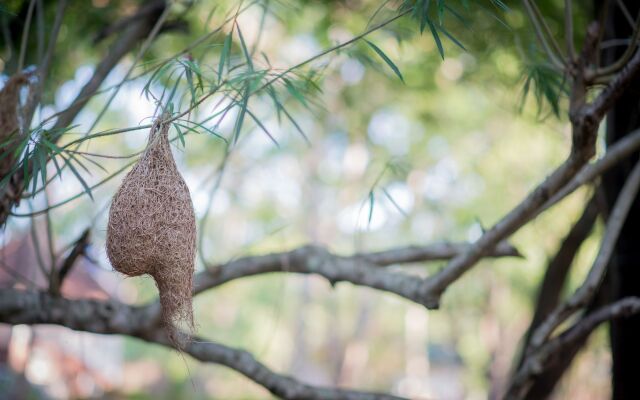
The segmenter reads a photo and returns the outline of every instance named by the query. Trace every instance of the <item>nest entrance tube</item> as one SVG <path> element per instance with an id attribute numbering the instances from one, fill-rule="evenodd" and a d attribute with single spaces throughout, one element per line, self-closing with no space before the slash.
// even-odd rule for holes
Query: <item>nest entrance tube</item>
<path id="1" fill-rule="evenodd" d="M 138 162 L 126 176 L 114 197 L 110 208 L 106 243 L 107 255 L 115 270 L 128 276 L 150 275 L 155 281 L 158 288 L 162 312 L 162 320 L 171 341 L 180 347 L 185 343 L 180 327 L 192 333 L 194 329 L 192 305 L 192 293 L 196 246 L 196 226 L 193 206 L 188 188 L 178 170 L 172 155 L 168 138 L 169 124 L 158 118 L 154 123 L 149 134 L 148 146 Z"/>

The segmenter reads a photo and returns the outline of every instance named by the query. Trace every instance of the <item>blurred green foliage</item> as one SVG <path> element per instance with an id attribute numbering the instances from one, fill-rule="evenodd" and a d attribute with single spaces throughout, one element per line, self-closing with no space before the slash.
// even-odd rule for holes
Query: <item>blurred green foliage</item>
<path id="1" fill-rule="evenodd" d="M 223 121 L 210 120 L 214 102 L 205 102 L 190 114 L 174 131 L 174 153 L 192 192 L 202 238 L 201 258 L 211 265 L 244 255 L 286 250 L 311 241 L 343 254 L 412 244 L 472 240 L 509 210 L 567 154 L 569 134 L 561 80 L 544 64 L 525 14 L 517 2 L 483 1 L 272 1 L 257 2 L 205 1 L 178 4 L 170 17 L 187 20 L 190 32 L 162 34 L 133 70 L 134 79 L 124 85 L 94 132 L 146 124 L 155 107 L 146 99 L 176 90 L 175 111 L 185 109 L 215 86 L 236 97 Z M 450 289 L 440 310 L 430 312 L 388 294 L 341 284 L 334 288 L 320 278 L 280 275 L 245 278 L 196 297 L 197 331 L 210 340 L 247 349 L 271 367 L 313 383 L 404 393 L 443 393 L 449 383 L 439 373 L 456 378 L 452 388 L 468 398 L 486 397 L 492 379 L 505 378 L 529 318 L 531 303 L 545 265 L 588 194 L 579 191 L 555 210 L 542 215 L 512 238 L 526 258 L 484 261 Z M 128 0 L 70 2 L 47 87 L 43 116 L 65 107 L 113 38 L 94 44 L 91 39 L 106 25 L 130 13 L 138 3 Z M 266 391 L 224 368 L 199 364 L 176 353 L 126 339 L 126 362 L 152 361 L 160 371 L 159 382 L 123 393 L 129 398 L 265 398 Z M 90 224 L 96 227 L 96 255 L 108 271 L 103 246 L 108 204 L 122 177 L 118 175 L 92 192 L 52 211 L 57 240 L 64 245 Z M 83 141 L 80 150 L 116 156 L 127 155 L 144 149 L 145 131 L 135 131 Z M 410 13 L 357 42 L 318 59 L 274 83 L 273 90 L 255 91 L 288 68 L 397 15 L 399 9 Z M 137 278 L 119 282 L 113 296 L 141 304 L 157 295 L 149 278 Z M 61 146 L 78 138 L 92 123 L 108 96 L 97 96 L 77 120 L 78 128 L 64 134 Z M 79 173 L 90 186 L 126 165 L 130 160 L 106 158 L 97 160 L 106 173 L 90 164 Z M 53 204 L 84 190 L 68 169 L 49 187 Z M 554 35 L 562 36 L 562 0 L 538 2 Z M 246 5 L 235 24 L 229 22 L 214 36 L 178 59 L 170 58 Z M 581 43 L 589 9 L 576 9 L 575 42 Z M 114 71 L 106 86 L 119 85 L 132 58 Z M 440 263 L 405 267 L 421 276 L 437 270 Z M 4 5 L 10 13 L 19 14 L 28 2 L 13 0 Z M 45 20 L 52 21 L 56 2 L 45 2 Z M 14 218 L 9 226 L 15 231 L 25 229 L 26 220 Z M 427 369 L 413 376 L 412 364 L 426 361 Z M 586 265 L 594 251 L 584 250 L 577 265 Z M 584 390 L 603 391 L 596 376 Z M 37 63 L 37 52 L 28 52 L 27 64 Z M 407 390 L 413 378 L 427 386 Z M 31 35 L 29 49 L 37 49 L 37 35 Z M 594 363 L 604 361 L 596 346 Z M 15 64 L 4 62 L 5 73 Z M 136 381 L 136 373 L 122 378 Z M 221 162 L 226 163 L 219 183 Z"/>

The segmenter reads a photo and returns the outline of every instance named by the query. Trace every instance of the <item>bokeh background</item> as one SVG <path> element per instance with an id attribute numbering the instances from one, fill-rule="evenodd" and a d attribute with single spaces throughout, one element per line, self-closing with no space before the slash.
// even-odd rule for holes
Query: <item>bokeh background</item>
<path id="1" fill-rule="evenodd" d="M 321 72 L 306 107 L 292 95 L 285 104 L 309 141 L 286 119 L 279 120 L 272 103 L 259 97 L 252 101 L 252 110 L 279 143 L 277 147 L 252 120 L 246 123 L 236 148 L 225 157 L 225 142 L 205 132 L 186 134 L 184 146 L 174 141 L 173 153 L 191 191 L 201 236 L 197 269 L 246 255 L 288 250 L 307 243 L 320 244 L 341 255 L 414 244 L 472 241 L 521 200 L 566 154 L 570 144 L 567 118 L 522 96 L 523 74 L 533 36 L 518 3 L 505 11 L 488 2 L 469 11 L 457 2 L 464 21 L 446 12 L 448 30 L 465 46 L 465 51 L 443 35 L 444 61 L 430 32 L 420 33 L 414 21 L 406 17 L 367 37 L 390 57 L 404 76 L 403 83 L 373 51 L 361 42 L 316 60 L 309 67 Z M 547 261 L 574 220 L 588 193 L 580 190 L 553 210 L 539 217 L 511 238 L 524 257 L 486 260 L 451 287 L 438 311 L 430 311 L 390 294 L 340 283 L 333 287 L 321 277 L 275 274 L 241 279 L 197 296 L 195 305 L 198 334 L 208 339 L 248 350 L 272 368 L 310 383 L 390 392 L 418 399 L 481 399 L 504 384 L 531 316 L 532 301 Z M 202 364 L 178 353 L 130 338 L 73 332 L 63 327 L 12 327 L 9 363 L 15 374 L 5 373 L 3 386 L 24 385 L 35 398 L 262 399 L 271 395 L 239 374 L 219 366 Z M 370 21 L 381 1 L 348 1 L 275 1 L 252 4 L 238 16 L 238 25 L 258 64 L 287 68 L 357 34 L 394 13 L 391 2 Z M 88 227 L 92 229 L 91 259 L 80 262 L 64 289 L 73 297 L 117 298 L 129 304 L 143 304 L 158 295 L 149 277 L 126 279 L 113 271 L 106 257 L 104 241 L 109 204 L 127 168 L 93 191 L 94 201 L 84 195 L 51 211 L 55 246 L 62 249 Z M 36 116 L 36 122 L 70 105 L 109 43 L 91 44 L 91 36 L 101 25 L 130 13 L 139 3 L 128 0 L 92 0 L 71 5 L 59 37 L 61 55 L 55 59 L 51 78 L 61 83 Z M 174 54 L 219 25 L 238 6 L 236 1 L 196 1 L 184 16 L 191 31 L 160 36 L 132 72 L 140 77 L 124 84 L 94 131 L 148 124 L 156 106 L 141 93 L 149 78 L 144 66 Z M 601 328 L 561 383 L 558 398 L 602 399 L 608 395 L 610 359 L 606 347 L 606 331 Z M 13 217 L 2 235 L 4 264 L 33 257 L 34 237 L 46 242 L 45 217 Z M 126 157 L 145 148 L 146 130 L 94 139 L 83 144 L 83 151 Z M 206 74 L 215 74 L 223 40 L 231 25 L 225 25 L 219 35 L 191 52 Z M 49 203 L 55 205 L 84 190 L 70 172 L 48 186 Z M 106 172 L 92 164 L 83 176 L 90 185 L 102 181 L 135 159 L 97 159 Z M 97 95 L 75 121 L 78 132 L 90 127 L 111 93 Z M 594 256 L 597 232 L 578 257 L 571 282 L 578 283 Z M 3 275 L 5 283 L 20 279 L 25 286 L 39 284 L 36 266 L 32 270 Z M 560 29 L 561 1 L 544 1 L 541 6 L 550 16 L 551 29 Z M 108 76 L 105 88 L 119 84 L 134 61 L 131 56 Z M 400 267 L 422 277 L 440 269 L 442 263 L 422 263 Z M 16 213 L 28 213 L 48 206 L 42 196 L 21 204 Z M 216 130 L 225 137 L 231 136 L 237 111 L 233 109 Z M 193 119 L 204 119 L 216 98 L 196 109 Z M 169 78 L 153 83 L 157 94 L 174 82 Z M 242 58 L 242 51 L 234 41 L 231 60 Z M 8 10 L 20 8 L 22 1 L 8 1 Z"/>

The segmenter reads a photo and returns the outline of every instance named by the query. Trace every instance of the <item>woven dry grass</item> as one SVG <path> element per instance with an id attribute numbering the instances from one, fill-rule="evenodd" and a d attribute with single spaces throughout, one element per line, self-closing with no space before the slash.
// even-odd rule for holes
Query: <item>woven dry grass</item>
<path id="1" fill-rule="evenodd" d="M 12 169 L 14 159 L 12 150 L 16 147 L 17 141 L 9 141 L 12 135 L 19 133 L 19 111 L 20 90 L 22 86 L 28 83 L 28 77 L 24 74 L 15 74 L 5 84 L 0 92 L 0 143 L 3 151 L 12 151 L 0 159 L 0 170 L 2 176 Z"/>
<path id="2" fill-rule="evenodd" d="M 196 244 L 196 227 L 193 206 L 188 188 L 177 168 L 171 152 L 168 136 L 169 125 L 158 119 L 151 129 L 147 148 L 141 158 L 124 179 L 114 198 L 110 209 L 106 245 L 108 257 L 114 269 L 128 276 L 152 275 L 158 288 L 162 310 L 162 319 L 171 340 L 176 344 L 182 344 L 185 338 L 180 332 L 183 328 L 193 333 L 192 291 Z"/>

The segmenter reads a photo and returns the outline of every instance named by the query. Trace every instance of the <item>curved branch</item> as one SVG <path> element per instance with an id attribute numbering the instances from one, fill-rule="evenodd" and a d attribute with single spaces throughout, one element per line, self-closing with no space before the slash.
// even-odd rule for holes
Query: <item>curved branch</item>
<path id="1" fill-rule="evenodd" d="M 557 252 L 548 264 L 542 281 L 539 287 L 533 316 L 523 342 L 522 348 L 527 350 L 531 335 L 552 311 L 557 307 L 561 300 L 561 296 L 570 270 L 578 252 L 584 242 L 588 238 L 592 231 L 598 216 L 597 200 L 595 194 L 587 204 L 582 214 L 564 238 Z M 522 364 L 525 355 L 523 351 L 518 366 Z"/>
<path id="2" fill-rule="evenodd" d="M 629 133 L 623 138 L 619 140 L 609 147 L 604 155 L 597 160 L 584 166 L 569 183 L 548 200 L 546 204 L 542 207 L 540 213 L 548 209 L 583 185 L 591 182 L 608 170 L 629 156 L 640 148 L 640 129 Z"/>
<path id="3" fill-rule="evenodd" d="M 623 187 L 608 220 L 605 231 L 598 254 L 584 282 L 565 303 L 557 307 L 536 330 L 531 338 L 531 350 L 541 346 L 559 325 L 591 300 L 603 278 L 614 248 L 626 219 L 628 213 L 635 200 L 640 187 L 640 162 L 638 162 L 633 169 Z"/>
<path id="4" fill-rule="evenodd" d="M 319 246 L 306 246 L 286 252 L 240 258 L 208 269 L 195 275 L 194 283 L 194 295 L 206 290 L 243 277 L 276 272 L 290 272 L 304 274 L 316 274 L 324 277 L 333 284 L 343 281 L 362 286 L 366 286 L 394 293 L 422 305 L 422 300 L 417 291 L 422 279 L 416 276 L 387 270 L 381 267 L 406 263 L 445 260 L 452 258 L 467 251 L 471 245 L 466 243 L 442 243 L 423 246 L 411 246 L 370 253 L 361 253 L 350 256 L 341 256 L 333 254 Z M 487 256 L 494 257 L 520 257 L 518 250 L 506 242 L 502 242 Z"/>
<path id="5" fill-rule="evenodd" d="M 578 322 L 562 334 L 548 342 L 534 353 L 528 355 L 522 367 L 511 382 L 507 393 L 504 399 L 521 399 L 525 397 L 534 377 L 542 373 L 549 362 L 553 362 L 553 357 L 561 353 L 561 349 L 570 346 L 583 339 L 602 323 L 612 319 L 626 317 L 636 314 L 640 311 L 640 298 L 634 297 L 629 297 L 603 307 L 585 316 Z"/>
<path id="6" fill-rule="evenodd" d="M 623 139 L 611 146 L 601 158 L 594 162 L 585 165 L 579 158 L 571 157 L 557 169 L 519 204 L 490 229 L 484 233 L 482 237 L 466 251 L 453 258 L 449 264 L 439 273 L 426 279 L 422 289 L 425 302 L 431 308 L 437 308 L 440 297 L 447 287 L 475 265 L 478 260 L 486 255 L 498 241 L 506 238 L 532 219 L 551 207 L 581 186 L 592 181 L 614 165 L 630 155 L 640 147 L 640 129 L 629 134 Z"/>
<path id="7" fill-rule="evenodd" d="M 316 246 L 305 246 L 288 252 L 271 254 L 260 256 L 242 258 L 197 274 L 194 279 L 194 294 L 198 294 L 207 289 L 221 285 L 232 280 L 244 277 L 273 272 L 289 272 L 305 274 L 317 274 L 324 277 L 333 285 L 342 281 L 390 292 L 420 304 L 424 304 L 419 294 L 419 288 L 423 279 L 405 273 L 395 272 L 382 268 L 360 257 L 342 257 L 331 254 L 326 249 Z"/>
<path id="8" fill-rule="evenodd" d="M 425 280 L 420 290 L 423 301 L 429 308 L 437 308 L 442 295 L 447 288 L 475 265 L 480 259 L 484 257 L 500 242 L 518 230 L 538 214 L 541 207 L 573 177 L 584 163 L 583 157 L 576 157 L 572 155 L 541 183 L 520 203 L 481 236 L 468 250 L 452 259 L 443 270 Z"/>
<path id="9" fill-rule="evenodd" d="M 615 102 L 627 88 L 630 82 L 636 78 L 640 72 L 640 51 L 638 51 L 622 68 L 618 74 L 614 77 L 608 85 L 598 96 L 588 108 L 587 107 L 586 113 L 594 115 L 600 121 L 611 108 Z"/>
<path id="10" fill-rule="evenodd" d="M 166 347 L 173 347 L 165 333 L 143 308 L 128 306 L 116 301 L 72 300 L 52 296 L 44 292 L 5 289 L 0 291 L 0 322 L 14 325 L 19 324 L 51 324 L 63 326 L 75 330 L 103 334 L 120 334 L 138 338 L 148 342 L 162 345 Z M 401 398 L 386 394 L 362 392 L 346 389 L 319 387 L 305 384 L 289 376 L 277 374 L 255 359 L 249 352 L 225 346 L 217 343 L 207 342 L 195 337 L 182 351 L 201 361 L 214 363 L 226 366 L 244 375 L 282 399 L 307 399 L 390 400 Z"/>

